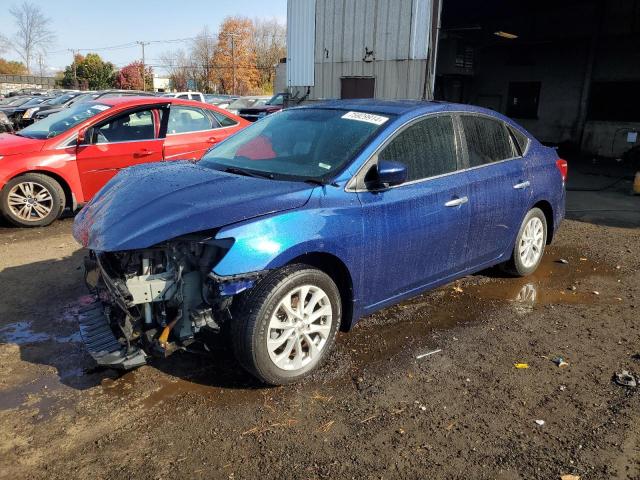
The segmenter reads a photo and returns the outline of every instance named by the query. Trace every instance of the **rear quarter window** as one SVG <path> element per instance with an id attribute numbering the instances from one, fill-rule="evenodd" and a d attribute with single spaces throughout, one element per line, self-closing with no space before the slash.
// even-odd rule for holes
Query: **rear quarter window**
<path id="1" fill-rule="evenodd" d="M 460 117 L 465 136 L 468 155 L 469 166 L 474 167 L 489 164 L 518 156 L 514 149 L 509 133 L 503 122 L 488 117 L 471 115 L 464 115 Z"/>
<path id="2" fill-rule="evenodd" d="M 236 121 L 230 118 L 225 115 L 215 111 L 210 111 L 210 112 L 220 125 L 222 127 L 227 127 L 237 125 Z"/>

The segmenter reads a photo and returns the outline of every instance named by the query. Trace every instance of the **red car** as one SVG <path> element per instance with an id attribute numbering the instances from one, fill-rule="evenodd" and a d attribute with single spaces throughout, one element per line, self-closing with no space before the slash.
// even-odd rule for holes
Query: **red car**
<path id="1" fill-rule="evenodd" d="M 143 163 L 184 159 L 198 159 L 213 145 L 248 125 L 247 121 L 217 107 L 199 102 L 159 97 L 119 97 L 80 103 L 48 117 L 14 134 L 0 134 L 0 212 L 12 223 L 19 226 L 45 226 L 57 219 L 65 208 L 75 209 L 90 200 L 97 191 L 122 168 Z"/>

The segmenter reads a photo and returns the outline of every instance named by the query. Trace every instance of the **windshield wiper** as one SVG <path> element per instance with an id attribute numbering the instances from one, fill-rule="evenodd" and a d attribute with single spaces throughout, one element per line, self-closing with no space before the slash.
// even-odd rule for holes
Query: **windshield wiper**
<path id="1" fill-rule="evenodd" d="M 258 172 L 244 169 L 236 167 L 226 167 L 224 170 L 225 172 L 235 174 L 247 176 L 255 178 L 264 178 L 273 179 L 274 177 L 273 173 L 262 172 Z"/>

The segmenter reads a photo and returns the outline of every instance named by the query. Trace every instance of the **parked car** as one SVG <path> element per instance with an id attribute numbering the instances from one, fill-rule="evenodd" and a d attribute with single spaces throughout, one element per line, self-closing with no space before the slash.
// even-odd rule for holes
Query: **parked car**
<path id="1" fill-rule="evenodd" d="M 222 94 L 204 94 L 204 102 L 215 105 L 221 108 L 225 108 L 230 102 L 237 100 L 238 97 L 230 95 Z"/>
<path id="2" fill-rule="evenodd" d="M 109 90 L 80 92 L 80 95 L 78 95 L 72 99 L 61 105 L 47 110 L 36 112 L 34 122 L 58 112 L 75 104 L 100 99 L 139 96 L 155 96 L 153 93 L 133 90 L 125 90 L 107 89 Z"/>
<path id="3" fill-rule="evenodd" d="M 24 103 L 20 106 L 11 108 L 10 110 L 6 109 L 3 110 L 9 118 L 13 123 L 14 127 L 18 129 L 22 127 L 22 118 L 28 109 L 35 108 L 50 100 L 55 97 L 47 97 L 42 96 L 38 97 L 32 97 L 29 101 Z"/>
<path id="4" fill-rule="evenodd" d="M 165 97 L 174 98 L 197 101 L 205 103 L 205 98 L 203 94 L 199 92 L 195 92 L 187 91 L 189 92 L 184 92 L 166 93 L 161 96 Z"/>
<path id="5" fill-rule="evenodd" d="M 231 102 L 224 108 L 232 113 L 237 115 L 240 109 L 249 108 L 249 107 L 261 105 L 267 102 L 271 97 L 267 96 L 245 96 Z"/>
<path id="6" fill-rule="evenodd" d="M 238 110 L 238 115 L 246 120 L 253 122 L 262 118 L 272 113 L 282 110 L 284 106 L 285 93 L 279 93 L 270 98 L 267 102 L 263 104 L 253 105 L 248 108 L 243 108 Z"/>
<path id="7" fill-rule="evenodd" d="M 58 107 L 65 108 L 67 104 L 80 95 L 80 92 L 71 92 L 67 93 L 64 93 L 56 97 L 51 98 L 35 106 L 25 109 L 25 111 L 21 118 L 19 127 L 23 128 L 31 124 L 36 120 L 36 114 L 53 110 L 59 111 Z M 39 119 L 43 118 L 49 114 L 37 118 Z"/>
<path id="8" fill-rule="evenodd" d="M 0 111 L 0 133 L 9 133 L 13 132 L 13 123 L 12 123 L 4 112 Z"/>
<path id="9" fill-rule="evenodd" d="M 50 224 L 59 217 L 65 207 L 73 209 L 91 199 L 102 186 L 121 169 L 136 164 L 181 159 L 198 159 L 213 145 L 247 125 L 245 121 L 213 106 L 183 100 L 153 97 L 103 98 L 99 100 L 80 103 L 37 122 L 14 134 L 0 134 L 0 211 L 10 222 L 20 226 L 42 226 Z"/>
<path id="10" fill-rule="evenodd" d="M 151 169 L 135 167 L 122 171 L 80 212 L 72 229 L 76 240 L 91 251 L 86 263 L 88 277 L 98 300 L 81 315 L 81 334 L 98 364 L 127 369 L 145 363 L 148 355 L 163 355 L 192 342 L 202 334 L 226 331 L 241 365 L 267 384 L 287 384 L 305 377 L 322 364 L 332 348 L 338 328 L 348 330 L 362 316 L 497 263 L 518 276 L 535 272 L 564 215 L 566 163 L 509 118 L 482 108 L 465 105 L 411 101 L 348 100 L 292 108 L 269 116 L 214 147 L 198 163 L 174 162 Z"/>

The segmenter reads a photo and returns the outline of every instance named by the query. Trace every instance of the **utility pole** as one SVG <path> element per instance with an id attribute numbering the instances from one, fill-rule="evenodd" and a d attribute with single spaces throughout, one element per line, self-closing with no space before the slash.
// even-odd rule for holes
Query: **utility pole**
<path id="1" fill-rule="evenodd" d="M 232 68 L 232 94 L 235 95 L 236 93 L 236 69 L 235 46 L 235 38 L 241 35 L 237 33 L 223 33 L 222 35 L 226 36 L 231 38 L 231 46 Z"/>
<path id="2" fill-rule="evenodd" d="M 78 50 L 72 49 L 68 49 L 68 51 L 72 53 L 73 57 L 73 61 L 72 65 L 73 67 L 74 85 L 74 89 L 78 89 L 77 69 L 76 62 L 76 56 L 79 52 Z"/>
<path id="3" fill-rule="evenodd" d="M 143 91 L 146 91 L 145 70 L 145 45 L 147 45 L 151 42 L 137 41 L 136 43 L 142 46 L 142 75 Z"/>

